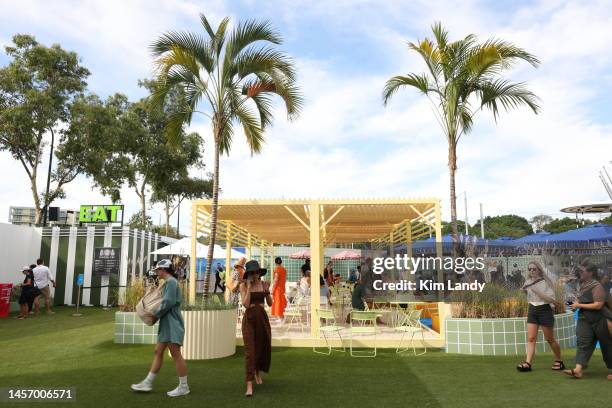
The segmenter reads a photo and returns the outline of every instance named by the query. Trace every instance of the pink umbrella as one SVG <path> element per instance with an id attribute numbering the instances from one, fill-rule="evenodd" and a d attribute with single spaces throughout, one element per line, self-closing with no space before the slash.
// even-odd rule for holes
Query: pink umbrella
<path id="1" fill-rule="evenodd" d="M 309 259 L 311 258 L 310 254 L 310 250 L 303 250 L 298 252 L 297 252 L 290 255 L 289 258 L 294 259 Z"/>
<path id="2" fill-rule="evenodd" d="M 361 254 L 357 252 L 349 250 L 345 250 L 335 255 L 330 259 L 335 260 L 354 260 L 361 259 Z"/>

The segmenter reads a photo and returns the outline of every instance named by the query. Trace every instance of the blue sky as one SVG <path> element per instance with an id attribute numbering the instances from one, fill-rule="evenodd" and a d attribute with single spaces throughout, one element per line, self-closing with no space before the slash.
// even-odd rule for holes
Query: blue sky
<path id="1" fill-rule="evenodd" d="M 612 90 L 612 58 L 608 43 L 612 35 L 612 1 L 460 1 L 448 2 L 416 1 L 211 1 L 201 2 L 179 1 L 0 1 L 0 44 L 7 44 L 14 33 L 31 33 L 44 44 L 58 43 L 77 52 L 91 72 L 89 90 L 104 96 L 119 91 L 135 99 L 143 95 L 136 80 L 150 76 L 152 64 L 147 47 L 156 36 L 167 30 L 201 30 L 197 14 L 204 11 L 215 24 L 226 14 L 234 21 L 246 18 L 269 19 L 285 38 L 282 48 L 295 58 L 307 104 L 300 119 L 288 124 L 280 108 L 275 125 L 266 135 L 269 142 L 261 155 L 252 158 L 238 137 L 230 158 L 223 158 L 221 179 L 224 197 L 354 197 L 433 196 L 442 198 L 446 215 L 448 207 L 448 183 L 445 142 L 426 100 L 410 90 L 403 91 L 384 109 L 380 96 L 385 80 L 393 75 L 424 70 L 416 54 L 407 51 L 406 42 L 429 36 L 431 22 L 442 21 L 455 39 L 473 33 L 484 39 L 493 36 L 512 41 L 539 56 L 543 63 L 538 70 L 522 64 L 508 74 L 512 79 L 526 81 L 542 99 L 542 113 L 536 116 L 525 110 L 508 113 L 495 123 L 489 113 L 480 113 L 474 131 L 460 141 L 457 192 L 467 191 L 470 222 L 476 219 L 481 201 L 487 214 L 515 213 L 527 217 L 540 213 L 557 215 L 560 207 L 607 199 L 596 173 L 612 159 L 612 127 L 610 109 Z M 9 205 L 31 205 L 25 172 L 7 155 L 0 153 L 0 166 L 24 177 L 0 180 L 0 221 L 6 221 Z M 68 197 L 58 203 L 65 208 L 79 207 L 81 197 L 94 195 L 89 179 L 80 178 L 67 188 Z M 123 201 L 130 212 L 136 210 L 136 195 L 124 188 Z M 208 123 L 198 119 L 192 127 L 210 140 Z M 155 220 L 162 208 L 155 207 L 152 213 Z M 6 55 L 0 55 L 0 66 L 7 63 Z"/>

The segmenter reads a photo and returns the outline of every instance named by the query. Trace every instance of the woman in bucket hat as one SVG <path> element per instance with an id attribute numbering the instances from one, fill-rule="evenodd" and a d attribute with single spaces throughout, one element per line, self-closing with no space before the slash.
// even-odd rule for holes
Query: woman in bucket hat
<path id="1" fill-rule="evenodd" d="M 158 260 L 154 270 L 158 277 L 164 280 L 162 304 L 154 316 L 159 317 L 159 325 L 158 340 L 153 361 L 149 372 L 145 379 L 137 384 L 132 384 L 132 390 L 140 392 L 148 392 L 152 391 L 153 382 L 162 365 L 165 350 L 168 348 L 174 361 L 180 384 L 173 390 L 166 393 L 169 397 L 176 397 L 186 395 L 190 393 L 187 381 L 187 367 L 181 352 L 185 329 L 181 311 L 181 294 L 171 261 L 167 259 Z"/>

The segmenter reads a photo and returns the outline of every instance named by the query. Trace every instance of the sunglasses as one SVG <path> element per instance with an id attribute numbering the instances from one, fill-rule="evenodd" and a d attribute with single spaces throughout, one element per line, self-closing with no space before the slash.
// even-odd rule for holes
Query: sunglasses
<path id="1" fill-rule="evenodd" d="M 528 271 L 535 271 L 533 272 L 537 271 L 537 268 L 530 268 L 532 267 L 528 268 Z"/>

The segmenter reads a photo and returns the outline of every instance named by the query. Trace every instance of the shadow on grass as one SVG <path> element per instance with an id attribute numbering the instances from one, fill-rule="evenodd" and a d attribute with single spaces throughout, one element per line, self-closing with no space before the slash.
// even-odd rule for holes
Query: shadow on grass
<path id="1" fill-rule="evenodd" d="M 188 362 L 191 395 L 171 401 L 173 407 L 225 406 L 230 407 L 248 405 L 262 407 L 311 407 L 315 406 L 338 407 L 375 405 L 381 407 L 440 407 L 435 398 L 403 362 L 385 357 L 374 359 L 355 359 L 342 355 L 319 358 L 302 350 L 284 349 L 281 353 L 273 352 L 271 373 L 264 376 L 264 385 L 255 387 L 255 396 L 249 400 L 244 398 L 244 361 L 242 347 L 235 356 L 217 360 Z M 126 407 L 131 406 L 168 407 L 170 402 L 165 392 L 174 388 L 177 382 L 172 361 L 167 357 L 155 383 L 155 390 L 149 394 L 138 394 L 131 391 L 129 385 L 141 380 L 148 371 L 150 360 L 143 358 L 141 363 L 103 367 L 88 367 L 41 374 L 24 374 L 17 376 L 0 375 L 0 383 L 6 387 L 75 387 L 78 407 Z M 107 351 L 116 345 L 105 343 L 99 345 Z M 130 354 L 134 351 L 124 348 L 119 352 Z"/>

